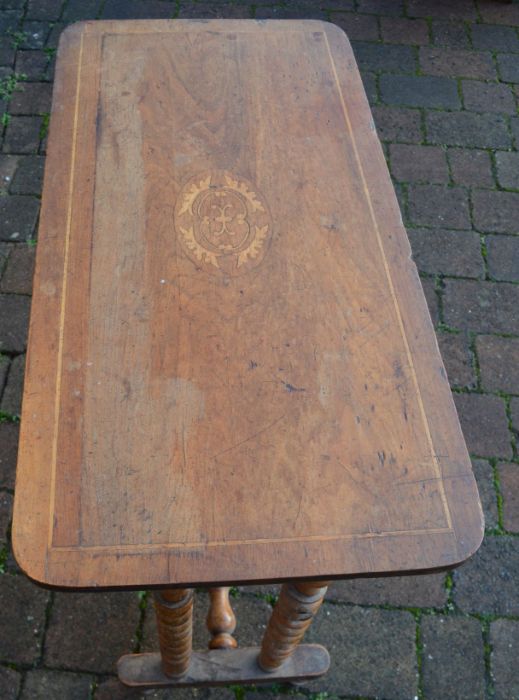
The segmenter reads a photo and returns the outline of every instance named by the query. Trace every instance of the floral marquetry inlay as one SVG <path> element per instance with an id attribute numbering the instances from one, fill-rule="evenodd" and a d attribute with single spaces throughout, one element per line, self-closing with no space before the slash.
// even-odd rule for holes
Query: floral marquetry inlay
<path id="1" fill-rule="evenodd" d="M 175 209 L 175 226 L 179 240 L 186 255 L 198 266 L 209 272 L 221 271 L 226 274 L 237 275 L 246 272 L 259 264 L 264 256 L 270 239 L 272 226 L 268 208 L 263 198 L 249 181 L 224 171 L 212 171 L 191 178 L 181 190 Z"/>

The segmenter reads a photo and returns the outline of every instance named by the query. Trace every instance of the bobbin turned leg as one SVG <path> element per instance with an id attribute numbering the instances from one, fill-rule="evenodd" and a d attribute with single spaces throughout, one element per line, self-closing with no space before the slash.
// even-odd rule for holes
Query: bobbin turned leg
<path id="1" fill-rule="evenodd" d="M 208 616 L 208 626 L 213 636 L 209 650 L 191 652 L 191 636 L 192 590 L 169 590 L 156 594 L 156 607 L 161 653 L 127 654 L 118 660 L 119 679 L 128 686 L 152 687 L 169 686 L 182 687 L 204 685 L 226 685 L 232 683 L 258 683 L 316 679 L 328 670 L 330 659 L 326 648 L 315 644 L 297 644 L 318 608 L 326 588 L 312 584 L 297 584 L 298 588 L 284 585 L 279 603 L 272 615 L 262 647 L 234 648 L 236 643 L 232 636 L 235 620 L 228 598 L 229 588 L 216 588 L 211 590 L 211 609 Z M 257 663 L 261 651 L 264 667 Z"/>
<path id="2" fill-rule="evenodd" d="M 171 678 L 177 678 L 183 676 L 189 668 L 192 650 L 192 627 L 193 589 L 169 589 L 156 592 L 154 598 L 161 657 L 161 664 L 165 675 Z"/>
<path id="3" fill-rule="evenodd" d="M 280 596 L 272 614 L 263 638 L 261 649 L 258 659 L 259 666 L 265 671 L 272 672 L 279 668 L 294 652 L 321 605 L 327 589 L 327 583 L 284 583 L 281 589 Z"/>
<path id="4" fill-rule="evenodd" d="M 212 636 L 209 645 L 209 649 L 233 649 L 237 647 L 237 643 L 232 635 L 236 626 L 236 619 L 229 600 L 230 587 L 209 588 L 210 607 L 207 619 L 207 626 Z"/>

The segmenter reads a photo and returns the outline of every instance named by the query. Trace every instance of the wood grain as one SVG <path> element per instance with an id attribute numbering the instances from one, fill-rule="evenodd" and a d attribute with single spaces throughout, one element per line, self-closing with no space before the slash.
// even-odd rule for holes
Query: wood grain
<path id="1" fill-rule="evenodd" d="M 272 613 L 262 641 L 261 649 L 258 659 L 259 666 L 266 672 L 272 672 L 281 667 L 294 653 L 323 602 L 328 585 L 298 582 L 290 584 L 286 583 L 282 585 L 279 598 Z"/>
<path id="2" fill-rule="evenodd" d="M 22 569 L 40 582 L 68 587 L 221 584 L 410 571 L 454 566 L 470 556 L 481 542 L 483 520 L 474 478 L 420 284 L 354 58 L 345 35 L 333 25 L 314 21 L 89 21 L 66 29 L 59 47 L 43 196 L 23 410 L 13 534 L 14 550 Z"/>
<path id="3" fill-rule="evenodd" d="M 203 652 L 194 652 L 189 670 L 185 675 L 178 679 L 171 679 L 162 672 L 160 653 L 133 654 L 125 655 L 119 659 L 117 667 L 120 680 L 125 684 L 131 686 L 157 687 L 170 686 L 176 687 L 203 686 L 209 685 L 214 686 L 236 683 L 244 684 L 281 682 L 316 678 L 326 673 L 330 664 L 330 658 L 326 649 L 319 644 L 303 644 L 298 647 L 291 658 L 281 667 L 270 673 L 264 671 L 256 664 L 260 647 L 249 647 L 233 650 L 214 650 Z"/>
<path id="4" fill-rule="evenodd" d="M 180 589 L 166 590 L 168 589 L 155 592 L 154 601 L 161 658 L 162 672 L 170 678 L 181 677 L 186 673 L 189 667 L 192 651 L 193 589 Z"/>
<path id="5" fill-rule="evenodd" d="M 209 642 L 209 649 L 232 649 L 237 647 L 237 642 L 232 635 L 236 627 L 236 619 L 230 603 L 229 597 L 230 587 L 209 588 L 210 605 L 207 620 L 207 626 L 211 634 L 211 638 Z"/>

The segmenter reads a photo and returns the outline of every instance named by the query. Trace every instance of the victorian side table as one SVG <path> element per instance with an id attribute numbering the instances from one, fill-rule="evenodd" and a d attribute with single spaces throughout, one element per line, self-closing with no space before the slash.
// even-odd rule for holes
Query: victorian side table
<path id="1" fill-rule="evenodd" d="M 480 546 L 483 522 L 476 486 L 416 269 L 351 48 L 345 35 L 333 25 L 314 21 L 89 21 L 66 29 L 59 48 L 38 247 L 16 492 L 13 538 L 16 558 L 27 575 L 44 585 L 69 588 L 154 588 L 161 653 L 124 656 L 119 663 L 120 678 L 129 685 L 223 683 L 311 677 L 325 672 L 329 657 L 323 646 L 298 644 L 325 595 L 327 579 L 442 569 L 460 564 Z M 283 581 L 280 597 L 259 648 L 236 649 L 228 585 Z M 212 604 L 209 616 L 210 650 L 194 653 L 191 648 L 192 588 L 209 586 Z"/>

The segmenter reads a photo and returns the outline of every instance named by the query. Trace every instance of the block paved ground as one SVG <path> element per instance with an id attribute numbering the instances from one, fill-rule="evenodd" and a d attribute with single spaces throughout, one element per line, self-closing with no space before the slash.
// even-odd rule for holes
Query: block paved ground
<path id="1" fill-rule="evenodd" d="M 519 696 L 519 322 L 519 5 L 489 0 L 248 0 L 213 2 L 179 0 L 0 0 L 0 602 L 0 698 L 11 699 L 227 698 L 269 700 L 288 693 L 299 698 L 484 699 L 511 700 Z M 323 18 L 339 24 L 351 38 L 402 209 L 477 476 L 487 518 L 487 534 L 481 550 L 472 561 L 455 572 L 421 577 L 353 581 L 334 584 L 309 637 L 327 644 L 333 655 L 332 669 L 326 677 L 306 687 L 133 693 L 121 687 L 114 676 L 114 661 L 123 651 L 156 648 L 151 602 L 145 593 L 51 593 L 38 588 L 20 575 L 11 553 L 9 539 L 18 425 L 40 192 L 50 105 L 55 51 L 61 30 L 75 20 L 98 18 L 216 17 Z M 238 589 L 233 600 L 239 617 L 238 638 L 241 644 L 257 643 L 276 595 L 275 587 Z M 203 624 L 205 599 L 201 593 L 197 611 L 196 644 L 206 646 Z"/>

